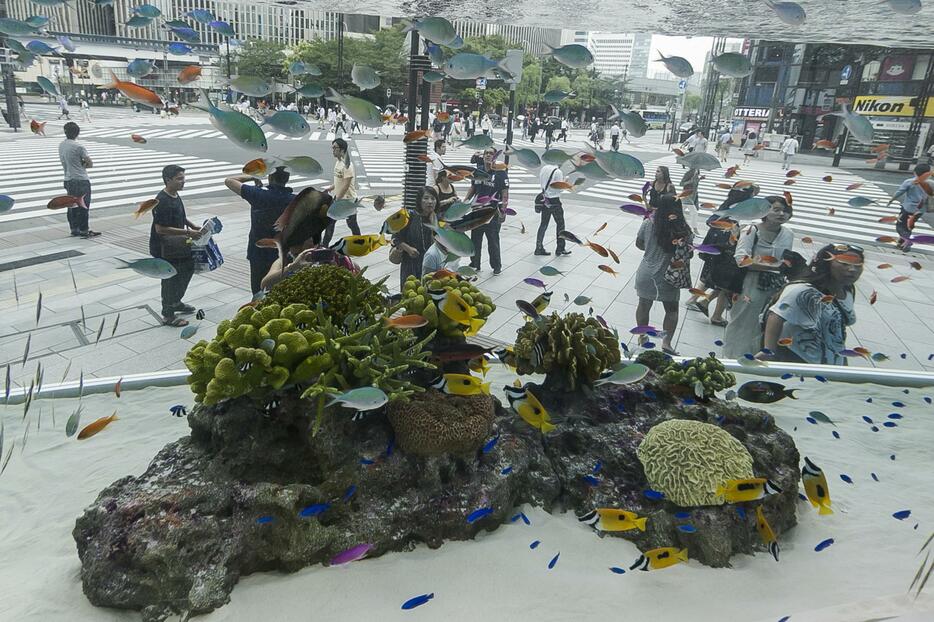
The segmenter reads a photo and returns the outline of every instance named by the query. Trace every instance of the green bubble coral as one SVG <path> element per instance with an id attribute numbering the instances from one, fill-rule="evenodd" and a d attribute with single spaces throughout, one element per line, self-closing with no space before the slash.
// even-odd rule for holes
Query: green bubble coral
<path id="1" fill-rule="evenodd" d="M 434 274 L 428 274 L 419 279 L 413 276 L 409 276 L 403 286 L 401 303 L 407 314 L 421 315 L 427 319 L 429 329 L 436 329 L 443 337 L 463 337 L 466 333 L 471 336 L 470 327 L 456 322 L 439 311 L 428 291 L 456 290 L 468 305 L 473 306 L 477 312 L 476 319 L 485 321 L 496 308 L 489 296 L 467 281 L 451 275 L 435 278 Z"/>
<path id="2" fill-rule="evenodd" d="M 723 429 L 707 423 L 688 420 L 673 419 L 658 424 L 648 431 L 637 450 L 638 457 L 643 466 L 650 487 L 663 493 L 670 501 L 680 506 L 720 505 L 724 500 L 715 494 L 716 488 L 731 479 L 754 478 L 752 457 L 746 448 L 736 439 Z"/>
<path id="3" fill-rule="evenodd" d="M 671 386 L 678 385 L 689 388 L 698 397 L 713 397 L 715 393 L 735 385 L 736 381 L 735 376 L 726 370 L 722 362 L 712 355 L 705 358 L 697 358 L 679 363 L 660 353 L 653 351 L 640 353 L 636 361 L 651 368 L 664 384 Z M 702 395 L 696 386 L 699 381 L 703 387 Z"/>
<path id="4" fill-rule="evenodd" d="M 325 312 L 335 323 L 342 323 L 350 313 L 360 313 L 368 322 L 385 311 L 386 307 L 384 279 L 373 284 L 363 276 L 363 272 L 356 274 L 342 267 L 333 265 L 317 265 L 303 269 L 274 285 L 258 306 L 261 310 L 276 305 L 288 306 L 293 303 L 300 303 L 307 307 L 302 317 L 281 316 L 298 324 L 308 324 L 313 316 L 313 310 L 319 302 L 323 303 Z"/>
<path id="5" fill-rule="evenodd" d="M 545 386 L 554 391 L 576 392 L 582 385 L 590 386 L 604 371 L 620 362 L 620 351 L 616 334 L 606 328 L 594 318 L 585 318 L 582 314 L 572 313 L 562 316 L 555 313 L 526 323 L 518 332 L 514 350 L 517 370 L 520 375 L 536 373 L 546 375 Z"/>

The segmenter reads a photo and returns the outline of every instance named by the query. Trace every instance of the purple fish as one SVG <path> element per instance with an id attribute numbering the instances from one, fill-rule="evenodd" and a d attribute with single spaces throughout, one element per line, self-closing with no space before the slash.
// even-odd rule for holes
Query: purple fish
<path id="1" fill-rule="evenodd" d="M 644 218 L 648 216 L 649 212 L 644 206 L 637 204 L 624 204 L 619 207 L 623 212 L 634 215 L 640 216 Z"/>
<path id="2" fill-rule="evenodd" d="M 711 245 L 703 244 L 700 244 L 693 246 L 694 250 L 711 255 L 717 255 L 721 254 L 721 250 L 715 246 Z"/>
<path id="3" fill-rule="evenodd" d="M 530 285 L 544 289 L 546 288 L 546 284 L 542 281 L 536 278 L 531 277 L 523 279 L 523 282 Z"/>
<path id="4" fill-rule="evenodd" d="M 926 244 L 930 244 L 934 243 L 934 235 L 924 234 L 919 234 L 917 235 L 911 236 L 910 241 L 914 243 Z"/>
<path id="5" fill-rule="evenodd" d="M 508 208 L 508 207 L 503 210 L 506 215 L 513 216 L 517 215 L 517 212 L 511 208 Z"/>
<path id="6" fill-rule="evenodd" d="M 609 329 L 608 324 L 605 319 L 601 316 L 597 314 L 596 318 L 601 324 L 604 328 Z"/>
<path id="7" fill-rule="evenodd" d="M 366 556 L 369 551 L 375 546 L 368 543 L 362 543 L 349 548 L 339 553 L 332 558 L 329 563 L 331 566 L 344 564 L 359 560 Z"/>
<path id="8" fill-rule="evenodd" d="M 827 548 L 834 543 L 834 539 L 832 537 L 821 542 L 816 546 L 814 550 L 818 552 L 822 551 Z"/>
<path id="9" fill-rule="evenodd" d="M 855 351 L 851 349 L 845 349 L 841 351 L 840 350 L 839 354 L 845 357 L 861 357 L 862 355 L 858 352 Z"/>
<path id="10" fill-rule="evenodd" d="M 642 194 L 645 194 L 651 188 L 652 182 L 650 181 L 646 181 L 642 188 Z"/>
<path id="11" fill-rule="evenodd" d="M 645 325 L 643 326 L 637 326 L 629 330 L 629 332 L 634 335 L 639 334 L 647 334 L 653 332 L 657 332 L 658 329 L 650 325 Z"/>

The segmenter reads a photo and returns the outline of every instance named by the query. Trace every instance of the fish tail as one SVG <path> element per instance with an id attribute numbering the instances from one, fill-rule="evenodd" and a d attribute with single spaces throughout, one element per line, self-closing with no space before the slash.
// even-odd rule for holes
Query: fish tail
<path id="1" fill-rule="evenodd" d="M 406 33 L 416 30 L 415 25 L 413 21 L 409 19 L 404 18 L 400 20 L 404 27 L 401 32 Z"/>
<path id="2" fill-rule="evenodd" d="M 324 97 L 326 100 L 335 102 L 340 104 L 343 98 L 335 89 L 329 87 L 328 90 L 330 94 Z"/>
<path id="3" fill-rule="evenodd" d="M 829 506 L 822 503 L 822 504 L 819 505 L 819 515 L 830 515 L 834 513 L 832 509 Z"/>
<path id="4" fill-rule="evenodd" d="M 198 101 L 190 104 L 192 106 L 199 109 L 210 113 L 214 109 L 214 105 L 210 101 L 208 97 L 207 93 L 204 89 L 200 89 L 200 93 Z"/>
<path id="5" fill-rule="evenodd" d="M 104 85 L 103 85 L 99 88 L 117 88 L 119 81 L 115 74 L 113 70 L 110 70 L 110 71 L 112 78 L 112 82 L 108 84 Z"/>
<path id="6" fill-rule="evenodd" d="M 490 389 L 491 383 L 487 382 L 488 383 L 482 383 L 480 387 L 483 394 L 490 395 Z"/>
<path id="7" fill-rule="evenodd" d="M 717 486 L 717 487 L 715 491 L 715 495 L 717 496 L 721 496 L 721 497 L 725 495 L 727 491 L 722 485 Z"/>
<path id="8" fill-rule="evenodd" d="M 676 554 L 676 558 L 682 561 L 688 561 L 688 550 L 689 549 L 686 548 L 682 549 Z"/>
<path id="9" fill-rule="evenodd" d="M 546 421 L 542 421 L 540 429 L 543 434 L 551 431 L 557 428 L 556 427 L 556 426 Z"/>
<path id="10" fill-rule="evenodd" d="M 646 529 L 647 517 L 643 517 L 635 520 L 634 523 L 639 530 L 644 532 Z"/>
<path id="11" fill-rule="evenodd" d="M 787 389 L 783 391 L 786 397 L 788 397 L 792 399 L 797 399 L 796 395 L 795 397 L 795 392 L 800 389 Z"/>
<path id="12" fill-rule="evenodd" d="M 779 557 L 780 549 L 777 541 L 772 541 L 769 545 L 769 551 L 777 563 L 779 561 Z"/>

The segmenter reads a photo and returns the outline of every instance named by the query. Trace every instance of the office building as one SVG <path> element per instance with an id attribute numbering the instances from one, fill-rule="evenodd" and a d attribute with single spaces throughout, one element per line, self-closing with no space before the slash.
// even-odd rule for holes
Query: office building
<path id="1" fill-rule="evenodd" d="M 575 43 L 586 46 L 594 55 L 594 63 L 592 67 L 604 76 L 622 76 L 640 78 L 646 77 L 648 67 L 651 44 L 651 35 L 638 33 L 634 34 L 587 31 L 576 31 L 564 30 L 562 34 L 561 44 Z"/>
<path id="2" fill-rule="evenodd" d="M 453 20 L 453 24 L 457 33 L 464 38 L 497 35 L 501 36 L 510 44 L 519 46 L 531 54 L 540 56 L 547 52 L 546 43 L 555 47 L 561 46 L 561 31 L 557 29 L 552 29 L 530 26 L 476 22 L 467 20 Z"/>

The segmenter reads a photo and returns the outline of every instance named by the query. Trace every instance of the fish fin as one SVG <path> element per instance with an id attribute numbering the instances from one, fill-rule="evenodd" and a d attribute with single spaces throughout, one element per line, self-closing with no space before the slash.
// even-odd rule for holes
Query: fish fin
<path id="1" fill-rule="evenodd" d="M 343 101 L 343 97 L 334 89 L 329 87 L 328 90 L 330 94 L 325 96 L 326 100 L 335 102 L 336 103 L 340 103 Z"/>
<path id="2" fill-rule="evenodd" d="M 115 74 L 113 70 L 110 71 L 112 78 L 112 82 L 108 84 L 99 86 L 99 88 L 117 88 L 119 81 Z"/>
<path id="3" fill-rule="evenodd" d="M 677 554 L 676 557 L 682 561 L 688 561 L 688 552 L 687 548 L 683 548 L 685 549 L 681 549 Z"/>
<path id="4" fill-rule="evenodd" d="M 551 431 L 557 428 L 556 427 L 555 425 L 545 421 L 542 421 L 541 426 L 541 431 L 543 434 Z"/>
<path id="5" fill-rule="evenodd" d="M 727 491 L 726 490 L 722 485 L 718 485 L 715 491 L 715 495 L 718 496 L 724 496 Z"/>
<path id="6" fill-rule="evenodd" d="M 792 399 L 797 399 L 796 395 L 795 397 L 795 392 L 800 389 L 787 389 L 783 391 L 786 397 L 788 397 Z"/>
<path id="7" fill-rule="evenodd" d="M 210 113 L 215 107 L 210 101 L 208 97 L 207 93 L 204 89 L 200 89 L 199 98 L 197 102 L 193 102 L 188 105 Z"/>
<path id="8" fill-rule="evenodd" d="M 820 504 L 819 507 L 819 515 L 829 515 L 834 513 L 832 509 L 824 504 Z"/>
<path id="9" fill-rule="evenodd" d="M 643 517 L 635 520 L 634 523 L 639 530 L 644 532 L 646 529 L 647 517 Z"/>
<path id="10" fill-rule="evenodd" d="M 480 388 L 482 393 L 488 395 L 490 395 L 490 387 L 491 383 L 487 382 L 488 383 L 482 383 Z"/>
<path id="11" fill-rule="evenodd" d="M 780 549 L 777 541 L 772 541 L 769 545 L 769 551 L 777 563 L 779 561 L 779 557 Z"/>

